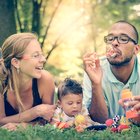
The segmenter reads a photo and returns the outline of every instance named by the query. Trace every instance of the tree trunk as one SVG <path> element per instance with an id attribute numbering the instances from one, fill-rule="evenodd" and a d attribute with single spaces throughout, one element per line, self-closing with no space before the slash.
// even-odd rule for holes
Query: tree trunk
<path id="1" fill-rule="evenodd" d="M 16 33 L 16 26 L 14 12 L 14 0 L 0 0 L 0 46 L 1 46 L 4 40 L 9 36 L 14 33 Z"/>
<path id="2" fill-rule="evenodd" d="M 40 35 L 40 3 L 37 2 L 39 1 L 33 1 L 33 11 L 32 24 L 32 31 L 37 33 L 39 37 Z"/>

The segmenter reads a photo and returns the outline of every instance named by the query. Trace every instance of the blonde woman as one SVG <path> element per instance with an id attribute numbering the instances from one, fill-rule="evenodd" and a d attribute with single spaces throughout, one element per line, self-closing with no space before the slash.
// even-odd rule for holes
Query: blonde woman
<path id="1" fill-rule="evenodd" d="M 55 87 L 54 83 L 53 78 L 49 72 L 43 70 L 43 66 L 45 62 L 45 58 L 43 54 L 39 43 L 36 36 L 31 33 L 18 33 L 13 35 L 12 35 L 6 39 L 2 46 L 2 57 L 0 63 L 0 125 L 4 128 L 11 130 L 16 130 L 18 125 L 26 126 L 31 123 L 32 124 L 40 123 L 44 119 L 50 121 L 53 115 L 55 108 L 53 104 L 54 91 Z"/>

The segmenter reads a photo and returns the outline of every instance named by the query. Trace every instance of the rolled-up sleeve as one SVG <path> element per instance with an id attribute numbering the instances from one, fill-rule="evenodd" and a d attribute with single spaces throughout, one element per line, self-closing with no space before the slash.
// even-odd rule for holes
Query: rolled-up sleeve
<path id="1" fill-rule="evenodd" d="M 84 72 L 83 83 L 83 103 L 88 109 L 91 103 L 92 90 L 91 86 L 91 82 L 87 74 L 85 73 L 87 72 Z"/>

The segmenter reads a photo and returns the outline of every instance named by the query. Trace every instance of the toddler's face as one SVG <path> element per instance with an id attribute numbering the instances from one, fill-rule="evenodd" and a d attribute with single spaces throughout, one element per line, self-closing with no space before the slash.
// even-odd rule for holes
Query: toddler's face
<path id="1" fill-rule="evenodd" d="M 70 93 L 71 94 L 66 95 L 63 97 L 62 98 L 60 102 L 60 106 L 63 110 L 65 113 L 66 114 L 71 117 L 75 116 L 76 115 L 81 112 L 82 106 L 82 98 L 83 98 L 82 94 L 78 95 Z"/>

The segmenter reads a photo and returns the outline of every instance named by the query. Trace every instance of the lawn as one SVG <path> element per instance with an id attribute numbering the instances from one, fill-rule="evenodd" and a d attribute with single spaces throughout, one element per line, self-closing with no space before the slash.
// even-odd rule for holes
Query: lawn
<path id="1" fill-rule="evenodd" d="M 67 129 L 63 130 L 57 129 L 49 125 L 46 125 L 42 127 L 40 126 L 35 126 L 33 127 L 31 126 L 26 129 L 19 128 L 17 131 L 11 131 L 11 132 L 0 128 L 0 140 L 130 140 L 139 139 L 140 137 L 140 127 L 139 127 L 132 125 L 131 129 L 129 131 L 121 132 L 123 133 L 118 133 L 110 132 L 107 128 L 106 130 L 94 131 L 96 130 L 89 131 L 85 130 L 84 132 L 80 133 L 76 132 L 75 129 L 71 128 L 72 129 Z"/>

